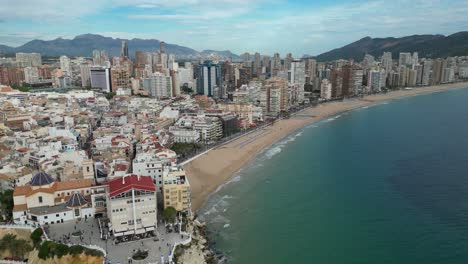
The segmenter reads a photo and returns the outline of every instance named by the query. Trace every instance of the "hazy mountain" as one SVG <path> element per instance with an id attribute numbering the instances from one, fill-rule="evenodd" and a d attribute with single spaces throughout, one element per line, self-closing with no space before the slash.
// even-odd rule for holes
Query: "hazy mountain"
<path id="1" fill-rule="evenodd" d="M 39 40 L 33 40 L 23 45 L 16 48 L 0 45 L 0 54 L 20 52 L 38 52 L 45 56 L 58 56 L 62 55 L 73 56 L 92 56 L 92 51 L 96 49 L 101 50 L 106 50 L 109 56 L 119 56 L 120 54 L 122 40 L 126 41 L 129 48 L 130 57 L 134 57 L 136 51 L 154 51 L 159 50 L 160 45 L 160 41 L 155 39 L 141 39 L 135 38 L 130 40 L 117 38 L 106 37 L 94 34 L 85 34 L 77 36 L 73 39 L 68 39 L 58 38 L 54 40 L 47 41 Z M 189 59 L 198 58 L 204 54 L 193 49 L 187 47 L 166 43 L 166 53 L 171 53 L 176 55 L 176 57 Z M 221 59 L 232 57 L 239 57 L 229 51 L 210 51 L 210 53 L 216 52 Z"/>
<path id="2" fill-rule="evenodd" d="M 340 48 L 335 49 L 317 56 L 317 60 L 322 61 L 329 61 L 339 59 L 352 59 L 361 61 L 366 53 L 370 54 L 376 57 L 381 56 L 385 51 L 392 52 L 393 58 L 398 58 L 399 52 L 418 52 L 420 57 L 425 57 L 432 58 L 453 56 L 468 55 L 468 32 L 459 32 L 449 36 L 437 35 L 416 35 L 399 38 L 376 38 L 366 37 L 360 40 Z"/>

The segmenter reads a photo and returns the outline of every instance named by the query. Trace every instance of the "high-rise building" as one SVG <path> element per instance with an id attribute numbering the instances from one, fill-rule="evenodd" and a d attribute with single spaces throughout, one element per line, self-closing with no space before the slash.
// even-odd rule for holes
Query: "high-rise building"
<path id="1" fill-rule="evenodd" d="M 341 70 L 335 69 L 334 69 L 331 71 L 330 78 L 332 86 L 332 97 L 334 98 L 338 98 L 343 96 L 342 90 L 343 80 L 343 76 Z"/>
<path id="2" fill-rule="evenodd" d="M 111 79 L 111 73 L 110 68 L 108 68 L 104 66 L 94 66 L 90 68 L 91 80 L 91 87 L 94 88 L 98 88 L 102 90 L 104 92 L 112 92 Z"/>
<path id="3" fill-rule="evenodd" d="M 38 67 L 42 65 L 42 61 L 41 54 L 39 53 L 16 53 L 16 62 L 19 67 Z"/>
<path id="4" fill-rule="evenodd" d="M 289 71 L 291 68 L 291 64 L 293 60 L 292 54 L 290 53 L 288 53 L 285 58 L 284 61 L 284 69 L 285 71 Z"/>
<path id="5" fill-rule="evenodd" d="M 280 69 L 281 71 L 281 60 L 280 55 L 279 53 L 275 53 L 271 62 L 271 67 L 272 75 L 275 76 Z"/>
<path id="6" fill-rule="evenodd" d="M 25 67 L 24 70 L 24 74 L 25 82 L 29 84 L 31 84 L 39 82 L 39 72 L 37 67 Z"/>
<path id="7" fill-rule="evenodd" d="M 417 83 L 417 71 L 413 69 L 409 69 L 408 72 L 408 86 L 411 87 L 415 87 Z"/>
<path id="8" fill-rule="evenodd" d="M 125 40 L 122 40 L 121 48 L 121 52 L 120 56 L 126 58 L 128 58 L 129 54 L 128 52 L 128 48 L 127 44 Z"/>
<path id="9" fill-rule="evenodd" d="M 250 53 L 246 52 L 242 55 L 243 62 L 243 66 L 246 67 L 251 67 L 251 62 Z"/>
<path id="10" fill-rule="evenodd" d="M 252 78 L 252 69 L 249 67 L 241 67 L 243 68 L 239 68 L 239 80 L 237 83 L 237 88 L 239 88 L 243 85 L 245 85 L 249 83 L 249 82 Z"/>
<path id="11" fill-rule="evenodd" d="M 354 96 L 356 92 L 357 88 L 355 82 L 355 67 L 357 68 L 356 66 L 348 64 L 344 65 L 341 69 L 343 77 L 342 84 L 342 94 L 345 98 L 346 97 Z M 361 83 L 362 81 L 362 74 L 361 76 Z"/>
<path id="12" fill-rule="evenodd" d="M 114 91 L 114 92 L 122 88 L 122 89 L 129 88 L 131 87 L 130 82 L 130 72 L 128 72 L 126 68 L 122 67 L 113 67 L 111 70 L 111 79 L 112 85 L 111 83 L 112 91 Z"/>
<path id="13" fill-rule="evenodd" d="M 262 74 L 261 65 L 261 57 L 260 53 L 256 52 L 254 56 L 253 69 L 253 75 L 257 77 L 258 76 Z"/>
<path id="14" fill-rule="evenodd" d="M 263 56 L 262 63 L 262 74 L 264 70 L 264 73 L 270 73 L 271 75 L 271 57 L 269 56 Z"/>
<path id="15" fill-rule="evenodd" d="M 219 90 L 222 85 L 222 79 L 220 66 L 216 64 L 212 63 L 212 61 L 207 60 L 202 64 L 198 66 L 197 73 L 198 71 L 197 78 L 197 93 L 203 95 L 211 97 L 216 97 L 215 91 Z"/>
<path id="16" fill-rule="evenodd" d="M 158 72 L 154 72 L 150 77 L 142 79 L 143 87 L 146 91 L 147 90 L 149 95 L 158 99 L 167 98 L 173 97 L 172 92 L 173 89 L 172 84 L 172 80 L 170 76 L 166 76 L 163 74 Z"/>
<path id="17" fill-rule="evenodd" d="M 300 104 L 304 101 L 304 88 L 306 81 L 306 77 L 305 70 L 306 66 L 305 61 L 301 60 L 292 60 L 290 66 L 290 83 L 293 84 L 298 84 L 297 99 Z"/>
<path id="18" fill-rule="evenodd" d="M 365 54 L 362 64 L 363 69 L 366 70 L 367 70 L 373 67 L 375 62 L 375 57 L 369 54 Z M 341 67 L 337 67 L 335 68 L 339 68 Z"/>
<path id="19" fill-rule="evenodd" d="M 405 52 L 401 52 L 399 55 L 399 62 L 398 66 L 405 66 L 412 65 L 413 63 L 413 58 L 411 54 L 412 53 Z"/>
<path id="20" fill-rule="evenodd" d="M 321 83 L 321 93 L 320 97 L 326 100 L 330 100 L 332 97 L 332 85 L 327 79 L 323 79 Z"/>
<path id="21" fill-rule="evenodd" d="M 90 87 L 91 85 L 91 78 L 90 65 L 86 63 L 82 63 L 81 65 L 80 63 L 80 72 L 82 87 Z"/>
<path id="22" fill-rule="evenodd" d="M 380 70 L 371 70 L 368 75 L 368 79 L 367 84 L 370 91 L 375 92 L 380 92 L 383 87 L 384 89 L 385 85 L 385 76 L 386 76 L 384 68 L 379 71 Z"/>
<path id="23" fill-rule="evenodd" d="M 392 70 L 393 64 L 392 53 L 390 52 L 384 52 L 382 57 L 381 60 L 381 64 L 383 68 L 384 68 L 386 72 L 390 72 Z"/>
<path id="24" fill-rule="evenodd" d="M 67 75 L 71 77 L 72 75 L 71 61 L 69 57 L 65 56 L 60 56 L 60 69 Z"/>
<path id="25" fill-rule="evenodd" d="M 164 54 L 166 51 L 166 43 L 163 41 L 161 41 L 160 44 L 160 54 Z"/>
<path id="26" fill-rule="evenodd" d="M 447 63 L 445 59 L 442 59 L 440 58 L 433 61 L 432 76 L 432 84 L 440 84 L 443 80 L 444 71 L 446 67 Z"/>
<path id="27" fill-rule="evenodd" d="M 432 65 L 432 60 L 425 60 L 423 63 L 422 77 L 421 81 L 421 85 L 425 86 L 430 85 L 431 81 Z"/>
<path id="28" fill-rule="evenodd" d="M 306 82 L 312 84 L 313 84 L 315 79 L 316 79 L 317 69 L 317 63 L 315 59 L 307 59 L 306 68 Z"/>

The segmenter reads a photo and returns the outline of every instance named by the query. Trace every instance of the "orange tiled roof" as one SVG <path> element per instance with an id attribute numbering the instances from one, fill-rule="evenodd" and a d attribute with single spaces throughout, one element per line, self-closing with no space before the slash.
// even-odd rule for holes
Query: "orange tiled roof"
<path id="1" fill-rule="evenodd" d="M 31 187 L 29 186 L 18 186 L 16 187 L 15 187 L 13 195 L 16 196 L 24 195 L 28 194 L 31 190 Z"/>
<path id="2" fill-rule="evenodd" d="M 21 211 L 25 211 L 27 208 L 27 204 L 18 204 L 20 205 L 15 205 L 13 209 L 14 212 Z"/>
<path id="3" fill-rule="evenodd" d="M 56 182 L 54 185 L 56 186 L 56 190 L 58 191 L 65 190 L 69 190 L 82 188 L 91 187 L 93 183 L 93 180 L 91 179 L 84 179 L 82 180 L 74 180 L 70 181 Z"/>

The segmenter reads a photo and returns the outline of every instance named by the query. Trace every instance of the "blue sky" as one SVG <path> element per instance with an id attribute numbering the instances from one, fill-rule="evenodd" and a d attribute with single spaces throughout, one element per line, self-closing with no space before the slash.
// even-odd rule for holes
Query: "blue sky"
<path id="1" fill-rule="evenodd" d="M 246 51 L 267 54 L 292 52 L 296 56 L 307 54 L 315 55 L 342 46 L 366 36 L 377 37 L 397 37 L 415 34 L 450 34 L 468 29 L 468 0 L 415 0 L 411 1 L 397 0 L 374 0 L 370 1 L 354 0 L 347 1 L 335 0 L 328 1 L 298 0 L 294 1 L 278 0 L 112 0 L 77 0 L 73 1 L 53 0 L 0 0 L 0 44 L 18 46 L 32 39 L 54 39 L 58 37 L 69 38 L 86 33 L 94 33 L 112 37 L 129 38 L 152 38 L 201 50 L 205 49 L 230 50 L 239 54 Z"/>

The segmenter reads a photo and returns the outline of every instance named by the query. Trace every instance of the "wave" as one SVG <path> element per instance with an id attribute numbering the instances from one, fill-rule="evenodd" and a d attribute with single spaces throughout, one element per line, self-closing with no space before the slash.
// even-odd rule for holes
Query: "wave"
<path id="1" fill-rule="evenodd" d="M 336 115 L 338 116 L 334 116 L 329 118 L 325 120 L 323 121 L 326 122 L 326 123 L 334 121 L 342 116 L 343 115 Z"/>

